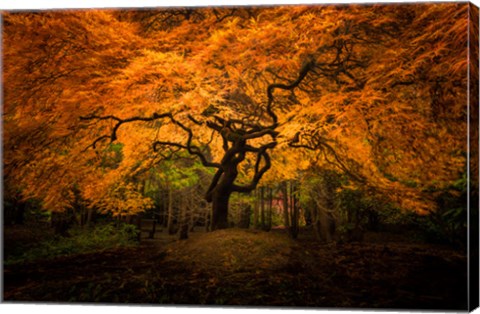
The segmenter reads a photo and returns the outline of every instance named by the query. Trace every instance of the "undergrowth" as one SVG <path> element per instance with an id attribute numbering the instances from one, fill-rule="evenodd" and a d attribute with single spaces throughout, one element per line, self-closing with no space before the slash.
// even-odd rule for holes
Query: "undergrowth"
<path id="1" fill-rule="evenodd" d="M 112 224 L 106 224 L 104 225 L 99 225 L 89 228 L 74 228 L 69 231 L 69 237 L 64 237 L 58 236 L 51 239 L 40 242 L 36 246 L 25 251 L 20 254 L 5 257 L 5 265 L 25 262 L 29 262 L 41 259 L 47 259 L 74 254 L 87 253 L 120 247 L 133 246 L 137 244 L 137 229 L 134 225 L 124 224 L 116 226 Z"/>

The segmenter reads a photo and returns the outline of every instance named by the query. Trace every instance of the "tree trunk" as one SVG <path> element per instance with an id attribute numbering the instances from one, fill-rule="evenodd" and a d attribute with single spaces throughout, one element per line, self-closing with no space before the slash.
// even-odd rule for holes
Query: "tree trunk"
<path id="1" fill-rule="evenodd" d="M 94 208 L 90 207 L 89 208 L 88 206 L 87 211 L 86 226 L 89 227 L 92 222 L 94 215 L 94 210 L 95 212 Z"/>
<path id="2" fill-rule="evenodd" d="M 268 217 L 267 222 L 266 231 L 270 231 L 272 227 L 272 218 L 273 212 L 272 214 L 273 208 L 273 188 L 269 187 L 268 190 L 269 190 L 268 201 Z"/>
<path id="3" fill-rule="evenodd" d="M 244 221 L 244 208 L 245 206 L 242 201 L 242 203 L 238 204 L 238 207 L 236 213 L 236 222 L 235 226 L 239 228 L 245 228 L 243 227 Z"/>
<path id="4" fill-rule="evenodd" d="M 317 218 L 315 222 L 318 226 L 320 230 L 321 241 L 328 243 L 332 241 L 332 236 L 330 232 L 330 219 L 328 213 L 323 210 L 319 209 L 318 213 L 317 214 Z"/>
<path id="5" fill-rule="evenodd" d="M 154 239 L 156 231 L 156 223 L 157 223 L 156 219 L 153 219 L 152 223 L 152 227 L 149 233 L 149 239 Z"/>
<path id="6" fill-rule="evenodd" d="M 313 202 L 310 204 L 311 208 L 309 210 L 311 214 L 310 217 L 311 221 L 311 225 L 313 225 L 314 232 L 316 240 L 318 241 L 322 241 L 321 227 L 320 218 L 320 211 Z"/>
<path id="7" fill-rule="evenodd" d="M 210 230 L 210 212 L 209 210 L 205 210 L 205 214 L 204 218 L 205 222 L 205 232 L 209 232 Z"/>
<path id="8" fill-rule="evenodd" d="M 168 189 L 168 214 L 167 229 L 169 234 L 171 235 L 175 233 L 175 232 L 173 224 L 174 213 L 173 212 L 174 208 L 173 207 L 173 195 L 172 190 L 169 186 Z"/>
<path id="9" fill-rule="evenodd" d="M 178 238 L 179 240 L 183 240 L 188 239 L 188 219 L 189 205 L 186 200 L 186 199 L 185 195 L 182 199 L 180 206 L 180 218 L 179 225 L 180 225 L 178 233 Z"/>
<path id="10" fill-rule="evenodd" d="M 25 211 L 26 206 L 27 206 L 25 202 L 19 202 L 15 212 L 15 218 L 14 220 L 15 224 L 19 225 L 23 225 L 24 224 L 25 216 Z"/>
<path id="11" fill-rule="evenodd" d="M 163 215 L 162 222 L 163 228 L 167 228 L 168 226 L 168 218 L 169 214 L 168 207 L 169 198 L 169 194 L 168 190 L 164 190 L 163 192 L 162 190 L 163 198 Z"/>
<path id="12" fill-rule="evenodd" d="M 244 229 L 248 229 L 250 225 L 250 221 L 251 205 L 249 204 L 243 204 L 243 205 L 240 210 L 240 216 L 239 223 L 239 227 Z"/>
<path id="13" fill-rule="evenodd" d="M 290 225 L 289 220 L 289 212 L 288 207 L 289 209 L 288 202 L 288 188 L 287 183 L 285 180 L 281 185 L 281 189 L 283 197 L 283 210 L 284 220 L 284 224 L 286 228 L 289 228 Z"/>
<path id="14" fill-rule="evenodd" d="M 291 222 L 290 233 L 292 237 L 292 238 L 296 239 L 298 237 L 299 227 L 299 211 L 296 192 L 297 194 L 297 188 L 295 182 L 291 181 L 290 188 L 290 196 L 291 202 L 290 200 L 291 208 L 291 215 L 292 213 Z"/>
<path id="15" fill-rule="evenodd" d="M 379 223 L 379 217 L 378 213 L 374 210 L 370 209 L 369 208 L 367 212 L 368 222 L 367 227 L 368 225 L 368 230 L 373 231 L 378 231 Z"/>
<path id="16" fill-rule="evenodd" d="M 142 227 L 140 214 L 139 216 L 138 214 L 133 216 L 134 222 L 135 226 L 136 225 L 138 232 L 137 236 L 137 240 L 140 244 L 142 237 Z"/>
<path id="17" fill-rule="evenodd" d="M 314 213 L 314 209 L 309 208 L 305 208 L 304 213 L 303 211 L 305 223 L 306 227 L 308 227 L 315 223 Z"/>
<path id="18" fill-rule="evenodd" d="M 255 229 L 258 229 L 259 227 L 259 206 L 258 197 L 259 193 L 258 189 L 255 189 L 254 196 L 254 218 L 253 225 Z"/>
<path id="19" fill-rule="evenodd" d="M 260 214 L 261 225 L 261 229 L 264 230 L 266 225 L 265 222 L 265 210 L 264 193 L 264 189 L 266 189 L 262 186 L 260 189 L 260 208 L 261 216 Z"/>
<path id="20" fill-rule="evenodd" d="M 194 229 L 196 224 L 197 218 L 196 219 L 197 212 L 196 208 L 192 207 L 195 205 L 191 204 L 190 213 L 189 232 L 194 232 Z"/>
<path id="21" fill-rule="evenodd" d="M 222 193 L 220 190 L 214 193 L 212 201 L 212 218 L 211 225 L 212 231 L 215 230 L 224 229 L 228 228 L 228 210 L 230 194 L 232 192 L 228 192 Z"/>

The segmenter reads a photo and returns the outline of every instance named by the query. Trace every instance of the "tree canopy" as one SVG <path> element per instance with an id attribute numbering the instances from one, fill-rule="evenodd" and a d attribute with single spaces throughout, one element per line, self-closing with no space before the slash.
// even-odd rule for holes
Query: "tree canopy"
<path id="1" fill-rule="evenodd" d="M 46 210 L 61 211 L 74 201 L 76 190 L 90 205 L 115 214 L 121 208 L 133 214 L 151 206 L 151 201 L 141 193 L 138 177 L 159 163 L 189 155 L 211 170 L 212 176 L 205 198 L 213 203 L 214 211 L 225 212 L 232 192 L 250 192 L 262 181 L 289 179 L 312 164 L 345 173 L 350 183 L 384 195 L 403 208 L 423 213 L 435 210 L 435 192 L 449 187 L 465 173 L 467 145 L 468 27 L 469 3 L 431 3 L 427 4 L 324 5 L 300 6 L 149 9 L 22 12 L 8 12 L 3 14 L 4 80 L 4 186 L 21 192 L 24 198 L 39 198 Z M 225 214 L 214 223 L 216 228 L 227 227 Z"/>

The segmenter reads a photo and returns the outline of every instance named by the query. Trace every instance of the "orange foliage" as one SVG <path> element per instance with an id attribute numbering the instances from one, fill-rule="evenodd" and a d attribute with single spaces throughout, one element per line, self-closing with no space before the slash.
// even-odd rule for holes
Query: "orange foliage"
<path id="1" fill-rule="evenodd" d="M 406 208 L 421 211 L 432 209 L 433 196 L 424 191 L 447 186 L 465 170 L 466 134 L 467 48 L 468 3 L 432 4 L 384 5 L 306 6 L 259 8 L 215 8 L 130 11 L 99 10 L 54 12 L 13 12 L 4 14 L 4 167 L 6 183 L 21 189 L 25 197 L 39 197 L 47 210 L 61 210 L 73 199 L 72 188 L 76 185 L 91 205 L 116 214 L 127 212 L 135 213 L 151 205 L 132 178 L 168 153 L 169 148 L 163 148 L 160 155 L 152 150 L 152 141 L 186 142 L 186 134 L 180 126 L 163 119 L 125 124 L 118 128 L 117 141 L 123 144 L 120 157 L 116 161 L 108 147 L 108 136 L 92 145 L 99 137 L 111 134 L 115 119 L 81 120 L 84 116 L 147 117 L 168 112 L 193 131 L 195 145 L 208 148 L 213 162 L 223 157 L 221 137 L 204 126 L 215 117 L 267 124 L 271 118 L 266 112 L 270 84 L 289 84 L 297 78 L 300 70 L 308 61 L 315 65 L 298 87 L 292 90 L 275 89 L 272 107 L 278 117 L 278 144 L 272 153 L 272 168 L 264 180 L 289 179 L 312 162 L 348 173 L 358 184 L 367 185 L 397 201 Z M 255 163 L 251 155 L 240 170 L 246 183 Z M 267 135 L 252 140 L 252 145 L 264 145 L 270 140 Z"/>

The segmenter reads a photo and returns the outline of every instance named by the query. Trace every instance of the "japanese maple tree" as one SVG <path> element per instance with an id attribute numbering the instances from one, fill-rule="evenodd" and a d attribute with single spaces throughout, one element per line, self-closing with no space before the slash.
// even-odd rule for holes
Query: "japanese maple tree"
<path id="1" fill-rule="evenodd" d="M 226 228 L 230 195 L 235 192 L 247 193 L 255 189 L 262 179 L 288 178 L 311 162 L 346 173 L 353 183 L 368 187 L 386 195 L 406 208 L 425 212 L 434 209 L 433 196 L 425 191 L 446 187 L 458 178 L 465 169 L 465 118 L 468 61 L 467 54 L 468 3 L 452 4 L 305 6 L 254 8 L 222 8 L 160 9 L 136 11 L 100 10 L 63 12 L 9 13 L 4 15 L 5 161 L 5 180 L 23 190 L 24 196 L 42 198 L 47 209 L 60 210 L 69 202 L 74 184 L 92 204 L 104 207 L 118 197 L 119 185 L 130 177 L 181 151 L 187 152 L 215 171 L 205 197 L 213 205 L 212 229 Z M 121 158 L 112 165 L 105 166 L 105 158 L 113 158 L 109 147 L 116 142 L 122 143 Z M 135 211 L 150 205 L 141 196 L 132 192 L 131 200 L 140 205 Z"/>

